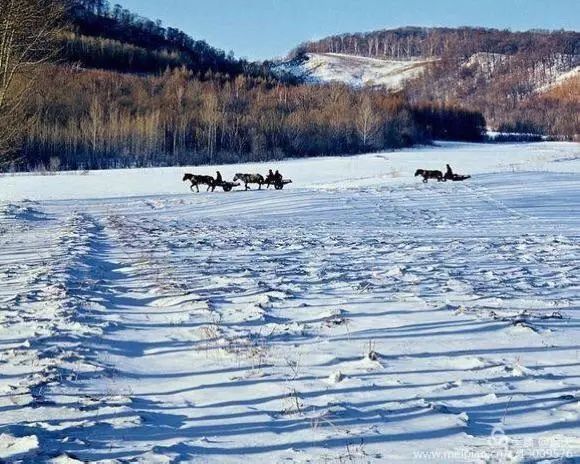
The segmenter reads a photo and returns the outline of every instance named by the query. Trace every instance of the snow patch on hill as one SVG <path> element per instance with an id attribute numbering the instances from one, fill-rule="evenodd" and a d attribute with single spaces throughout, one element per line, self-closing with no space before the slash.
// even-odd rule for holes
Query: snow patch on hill
<path id="1" fill-rule="evenodd" d="M 405 82 L 421 75 L 425 67 L 434 60 L 419 59 L 402 61 L 394 60 L 387 60 L 342 54 L 328 53 L 321 54 L 311 53 L 302 58 L 290 61 L 279 65 L 279 70 L 290 73 L 311 83 L 320 83 L 339 82 L 356 87 L 371 86 L 381 86 L 394 91 L 401 90 Z"/>
<path id="2" fill-rule="evenodd" d="M 372 58 L 354 55 L 331 53 L 308 53 L 301 57 L 276 65 L 275 71 L 293 75 L 309 83 L 318 84 L 337 82 L 356 87 L 382 87 L 392 91 L 402 90 L 408 81 L 421 76 L 429 64 L 438 60 L 418 58 L 408 60 L 393 60 Z M 539 92 L 547 91 L 567 80 L 580 75 L 580 68 L 577 64 L 577 58 L 566 55 L 557 55 L 549 62 L 531 63 L 526 73 L 528 86 Z M 489 81 L 498 78 L 508 72 L 515 56 L 497 53 L 477 52 L 465 61 L 462 67 Z"/>
<path id="3" fill-rule="evenodd" d="M 546 92 L 568 80 L 575 77 L 580 76 L 580 65 L 577 65 L 578 61 L 578 57 L 574 57 L 569 55 L 559 54 L 552 57 L 550 61 L 542 62 L 535 62 L 529 65 L 526 73 L 529 86 L 537 92 Z M 463 68 L 470 70 L 478 76 L 488 80 L 492 80 L 502 74 L 509 73 L 512 65 L 517 58 L 512 55 L 495 53 L 479 52 L 474 54 L 463 64 Z"/>
<path id="4" fill-rule="evenodd" d="M 572 79 L 580 79 L 580 66 L 576 66 L 576 67 L 570 70 L 559 75 L 555 78 L 553 82 L 541 86 L 536 90 L 539 92 L 547 92 L 562 84 L 563 84 Z"/>

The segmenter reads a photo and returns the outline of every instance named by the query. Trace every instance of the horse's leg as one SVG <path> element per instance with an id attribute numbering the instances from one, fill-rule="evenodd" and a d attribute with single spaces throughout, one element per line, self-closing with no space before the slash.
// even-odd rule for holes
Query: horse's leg
<path id="1" fill-rule="evenodd" d="M 247 183 L 245 183 L 245 189 L 246 191 L 250 190 L 249 184 Z"/>
<path id="2" fill-rule="evenodd" d="M 195 184 L 197 191 L 198 194 L 199 192 L 199 184 L 197 183 Z"/>
<path id="3" fill-rule="evenodd" d="M 263 189 L 262 188 L 262 183 L 259 183 L 259 190 Z"/>

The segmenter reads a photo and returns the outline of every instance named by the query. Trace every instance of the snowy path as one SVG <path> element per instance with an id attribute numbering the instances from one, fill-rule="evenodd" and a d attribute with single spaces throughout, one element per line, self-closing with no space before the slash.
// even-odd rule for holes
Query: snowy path
<path id="1" fill-rule="evenodd" d="M 572 161 L 567 172 L 503 172 L 483 174 L 466 184 L 424 184 L 397 177 L 345 186 L 323 178 L 315 185 L 286 191 L 69 200 L 13 201 L 0 208 L 0 459 L 36 462 L 55 458 L 115 462 L 429 462 L 474 462 L 539 460 L 534 453 L 543 450 L 543 457 L 580 456 L 580 410 L 578 400 L 580 377 L 580 248 L 580 184 Z M 532 146 L 521 146 L 526 157 Z"/>

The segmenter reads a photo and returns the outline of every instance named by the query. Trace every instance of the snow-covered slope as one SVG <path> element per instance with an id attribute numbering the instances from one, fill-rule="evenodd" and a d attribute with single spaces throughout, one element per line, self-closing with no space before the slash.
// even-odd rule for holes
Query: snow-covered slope
<path id="1" fill-rule="evenodd" d="M 393 90 L 402 90 L 405 81 L 419 76 L 430 62 L 426 60 L 414 60 L 408 61 L 386 60 L 350 55 L 329 53 L 321 54 L 309 53 L 304 60 L 287 62 L 279 66 L 280 70 L 286 71 L 313 83 L 339 82 L 357 87 L 370 86 L 381 86 Z"/>
<path id="2" fill-rule="evenodd" d="M 558 86 L 566 83 L 572 80 L 580 81 L 580 66 L 576 66 L 576 67 L 566 72 L 560 74 L 550 83 L 542 86 L 537 89 L 538 92 L 547 92 L 553 89 Z M 575 96 L 580 99 L 580 96 Z"/>
<path id="3" fill-rule="evenodd" d="M 551 62 L 548 64 L 539 61 L 531 65 L 529 65 L 524 74 L 526 80 L 539 92 L 545 92 L 566 81 L 573 78 L 577 78 L 580 74 L 580 66 L 572 64 L 578 62 L 578 57 L 566 55 L 558 55 L 551 58 Z M 468 69 L 474 72 L 483 79 L 492 80 L 496 78 L 496 72 L 503 66 L 512 64 L 516 58 L 513 56 L 496 53 L 479 52 L 474 54 L 463 64 L 463 68 Z"/>
<path id="4" fill-rule="evenodd" d="M 85 175 L 0 177 L 0 461 L 46 462 L 229 463 L 537 462 L 578 456 L 580 449 L 579 366 L 580 308 L 580 146 L 544 143 L 523 145 L 446 144 L 440 147 L 344 158 L 289 161 L 276 165 L 296 182 L 288 190 L 191 194 L 180 179 L 186 168 L 96 172 Z M 448 162 L 458 171 L 475 175 L 468 183 L 423 183 L 412 176 L 415 168 L 440 169 Z M 266 171 L 270 165 L 220 166 L 226 177 L 238 171 Z M 204 174 L 218 167 L 187 169 Z"/>
<path id="5" fill-rule="evenodd" d="M 371 58 L 353 55 L 330 53 L 309 53 L 300 58 L 279 64 L 275 69 L 281 72 L 286 72 L 303 79 L 307 82 L 314 83 L 340 82 L 354 87 L 373 86 L 383 87 L 390 90 L 397 91 L 403 89 L 406 82 L 421 75 L 429 64 L 435 60 L 416 59 L 404 61 Z M 542 63 L 537 63 L 526 70 L 527 78 L 539 91 L 546 91 L 567 80 L 578 76 L 580 67 L 576 66 L 570 69 L 570 57 L 562 55 L 549 66 Z M 497 70 L 514 60 L 512 56 L 496 53 L 479 52 L 474 54 L 462 65 L 462 69 L 468 69 L 484 79 L 491 80 L 495 79 Z"/>

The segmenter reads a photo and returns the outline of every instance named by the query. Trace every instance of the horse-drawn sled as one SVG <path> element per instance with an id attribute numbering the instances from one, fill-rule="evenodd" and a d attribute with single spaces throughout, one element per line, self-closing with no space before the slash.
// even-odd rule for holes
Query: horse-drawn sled
<path id="1" fill-rule="evenodd" d="M 285 179 L 277 170 L 275 174 L 270 170 L 269 174 L 265 177 L 260 174 L 236 174 L 232 182 L 223 180 L 221 173 L 218 170 L 216 177 L 190 174 L 185 174 L 183 178 L 184 182 L 191 181 L 191 190 L 199 192 L 199 185 L 207 186 L 207 191 L 214 192 L 216 188 L 222 188 L 224 192 L 230 192 L 235 188 L 243 185 L 246 191 L 250 189 L 250 184 L 254 184 L 258 185 L 261 191 L 263 184 L 268 187 L 273 186 L 277 190 L 282 190 L 287 185 L 293 182 L 289 179 Z"/>
<path id="2" fill-rule="evenodd" d="M 447 168 L 445 175 L 442 171 L 436 170 L 430 170 L 418 169 L 415 173 L 415 177 L 419 176 L 423 177 L 423 182 L 426 183 L 431 179 L 437 180 L 439 182 L 448 182 L 446 181 L 461 182 L 472 178 L 470 175 L 463 175 L 455 174 L 449 164 Z"/>
<path id="3" fill-rule="evenodd" d="M 241 183 L 224 181 L 219 182 L 215 181 L 213 188 L 212 186 L 212 192 L 218 187 L 222 188 L 224 192 L 231 192 L 235 187 L 239 187 Z"/>

